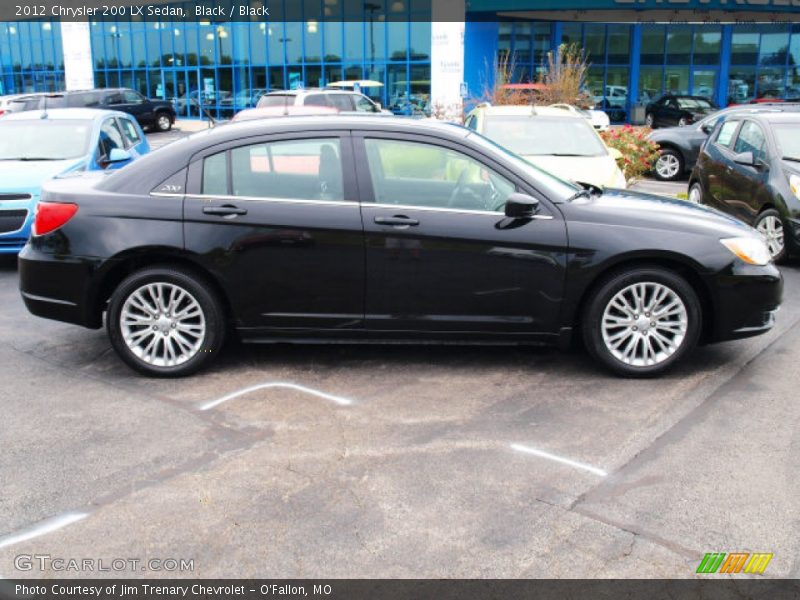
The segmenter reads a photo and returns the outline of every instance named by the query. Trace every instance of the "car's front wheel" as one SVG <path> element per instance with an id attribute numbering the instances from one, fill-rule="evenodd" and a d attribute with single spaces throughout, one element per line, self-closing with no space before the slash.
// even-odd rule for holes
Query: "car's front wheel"
<path id="1" fill-rule="evenodd" d="M 696 293 L 687 281 L 674 272 L 658 267 L 639 267 L 618 273 L 606 279 L 590 297 L 583 315 L 583 334 L 586 347 L 592 356 L 617 374 L 628 377 L 647 377 L 661 374 L 687 355 L 697 344 L 701 328 L 701 307 Z"/>
<path id="2" fill-rule="evenodd" d="M 694 182 L 690 187 L 688 195 L 688 199 L 691 203 L 698 204 L 703 204 L 704 198 L 704 194 L 702 186 L 699 182 Z"/>
<path id="3" fill-rule="evenodd" d="M 181 268 L 169 266 L 160 266 L 141 270 L 127 277 L 117 288 L 110 299 L 107 316 L 107 330 L 112 345 L 120 357 L 134 369 L 151 376 L 174 377 L 189 375 L 209 363 L 219 351 L 225 336 L 225 319 L 221 303 L 211 288 L 194 274 Z"/>
<path id="4" fill-rule="evenodd" d="M 780 262 L 786 258 L 787 250 L 785 243 L 785 233 L 782 220 L 779 212 L 774 209 L 767 209 L 760 213 L 755 223 L 755 228 L 765 237 L 770 255 L 775 263 Z"/>
<path id="5" fill-rule="evenodd" d="M 654 168 L 657 179 L 664 181 L 673 181 L 680 178 L 684 171 L 684 160 L 682 155 L 677 151 L 670 148 L 663 148 Z"/>
<path id="6" fill-rule="evenodd" d="M 653 129 L 655 126 L 655 121 L 654 116 L 652 113 L 648 113 L 645 119 L 645 123 L 646 127 Z"/>
<path id="7" fill-rule="evenodd" d="M 172 126 L 172 120 L 168 113 L 161 112 L 156 115 L 155 125 L 157 130 L 161 132 L 165 132 L 170 130 Z"/>

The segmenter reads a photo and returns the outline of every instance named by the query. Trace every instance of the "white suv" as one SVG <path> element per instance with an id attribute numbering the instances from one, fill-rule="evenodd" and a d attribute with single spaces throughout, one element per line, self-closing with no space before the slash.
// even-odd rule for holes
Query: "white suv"
<path id="1" fill-rule="evenodd" d="M 359 92 L 321 89 L 304 89 L 302 90 L 291 90 L 271 92 L 262 96 L 258 101 L 257 108 L 288 106 L 317 106 L 334 108 L 342 112 L 383 113 L 381 106 Z"/>

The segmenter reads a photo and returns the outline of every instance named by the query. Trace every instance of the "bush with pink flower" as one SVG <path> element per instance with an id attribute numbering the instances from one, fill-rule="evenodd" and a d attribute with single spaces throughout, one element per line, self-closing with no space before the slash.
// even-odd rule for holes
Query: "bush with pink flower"
<path id="1" fill-rule="evenodd" d="M 613 148 L 619 151 L 622 155 L 618 160 L 618 164 L 630 184 L 652 170 L 660 154 L 659 145 L 647 138 L 651 130 L 645 127 L 635 127 L 628 125 L 619 128 L 613 128 L 601 133 L 603 139 L 609 148 Z"/>

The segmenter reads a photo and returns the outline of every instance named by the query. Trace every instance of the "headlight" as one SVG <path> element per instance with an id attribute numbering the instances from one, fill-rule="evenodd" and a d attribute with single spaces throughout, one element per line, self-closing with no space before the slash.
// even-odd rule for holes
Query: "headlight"
<path id="1" fill-rule="evenodd" d="M 765 241 L 761 239 L 753 237 L 742 237 L 738 238 L 733 238 L 721 239 L 720 242 L 737 257 L 747 264 L 762 266 L 766 265 L 770 262 L 771 258 L 768 248 Z"/>
<path id="2" fill-rule="evenodd" d="M 800 199 L 800 176 L 793 174 L 789 175 L 789 182 L 790 188 L 796 198 Z"/>

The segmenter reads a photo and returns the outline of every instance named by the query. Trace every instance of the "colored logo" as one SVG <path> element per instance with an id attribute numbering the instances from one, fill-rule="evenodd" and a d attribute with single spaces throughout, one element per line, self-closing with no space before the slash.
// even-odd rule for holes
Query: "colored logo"
<path id="1" fill-rule="evenodd" d="M 697 573 L 708 574 L 718 573 L 725 574 L 730 574 L 741 573 L 762 574 L 773 557 L 773 553 L 706 553 L 696 571 Z"/>

